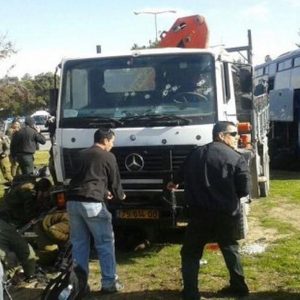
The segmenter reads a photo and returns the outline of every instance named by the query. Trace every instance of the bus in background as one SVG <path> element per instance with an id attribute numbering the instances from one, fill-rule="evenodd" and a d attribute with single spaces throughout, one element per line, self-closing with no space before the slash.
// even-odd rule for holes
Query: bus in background
<path id="1" fill-rule="evenodd" d="M 268 89 L 270 104 L 270 123 L 269 146 L 272 167 L 300 168 L 300 48 L 283 54 L 273 60 L 269 59 L 265 63 L 255 67 L 255 79 L 257 83 L 261 83 Z"/>

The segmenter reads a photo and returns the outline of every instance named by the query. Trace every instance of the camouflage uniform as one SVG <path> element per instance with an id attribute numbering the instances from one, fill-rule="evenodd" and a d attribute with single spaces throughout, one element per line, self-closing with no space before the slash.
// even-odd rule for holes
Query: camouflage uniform
<path id="1" fill-rule="evenodd" d="M 11 166 L 11 176 L 14 177 L 21 174 L 20 168 L 18 168 L 18 164 L 16 160 L 17 159 L 11 156 L 13 155 L 9 154 L 9 159 Z M 11 125 L 9 129 L 7 130 L 6 135 L 8 136 L 9 140 L 11 140 L 14 133 L 18 131 L 21 127 L 20 123 L 18 121 L 14 121 Z"/>
<path id="2" fill-rule="evenodd" d="M 7 221 L 14 224 L 18 227 L 23 226 L 31 220 L 39 215 L 37 208 L 36 199 L 36 193 L 35 186 L 34 182 L 25 182 L 11 189 L 5 196 L 2 204 L 0 208 L 0 216 Z"/>
<path id="3" fill-rule="evenodd" d="M 8 137 L 1 132 L 0 135 L 0 168 L 4 179 L 10 182 L 12 181 L 12 177 L 10 168 L 9 155 L 10 145 L 10 141 Z"/>
<path id="4" fill-rule="evenodd" d="M 36 241 L 37 249 L 37 254 L 39 257 L 39 263 L 42 265 L 50 265 L 54 263 L 57 257 L 60 248 L 64 247 L 65 243 L 69 240 L 69 231 L 70 233 L 68 214 L 64 211 L 56 211 L 56 212 L 46 215 L 42 221 L 35 225 L 34 230 L 38 236 Z"/>
<path id="5" fill-rule="evenodd" d="M 11 189 L 4 199 L 2 207 L 0 209 L 0 218 L 19 227 L 21 227 L 33 219 L 50 210 L 53 205 L 52 204 L 45 194 L 41 195 L 39 194 L 48 192 L 45 186 L 43 191 L 39 186 L 39 182 L 47 179 L 42 179 L 36 183 L 28 181 L 30 182 L 22 183 Z M 57 211 L 45 216 L 44 219 L 35 224 L 32 229 L 38 235 L 34 240 L 34 244 L 37 256 L 39 257 L 39 263 L 43 265 L 53 264 L 57 256 L 60 245 L 62 247 L 69 237 L 69 225 L 67 213 L 64 211 Z M 50 192 L 50 187 L 48 189 Z"/>
<path id="6" fill-rule="evenodd" d="M 25 276 L 28 277 L 32 276 L 35 272 L 37 258 L 33 249 L 26 241 L 16 230 L 14 227 L 3 220 L 0 219 L 0 258 L 1 260 L 7 268 L 11 268 L 17 266 L 15 265 L 16 261 L 13 259 L 16 257 L 18 261 L 22 266 L 24 271 Z"/>
<path id="7" fill-rule="evenodd" d="M 0 216 L 6 220 L 10 223 L 13 223 L 19 227 L 24 225 L 33 219 L 50 210 L 53 205 L 51 201 L 50 195 L 50 191 L 52 184 L 47 178 L 43 178 L 36 182 L 36 179 L 29 176 L 24 182 L 23 176 L 25 175 L 21 175 L 22 182 L 18 183 L 15 187 L 14 185 L 5 196 L 1 206 L 0 207 Z M 14 181 L 16 183 L 16 179 L 19 177 L 16 177 Z"/>

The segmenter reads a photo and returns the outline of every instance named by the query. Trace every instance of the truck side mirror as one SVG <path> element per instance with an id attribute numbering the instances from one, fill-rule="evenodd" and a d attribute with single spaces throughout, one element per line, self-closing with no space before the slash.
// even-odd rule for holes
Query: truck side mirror
<path id="1" fill-rule="evenodd" d="M 51 112 L 54 111 L 56 111 L 57 107 L 58 93 L 58 89 L 56 88 L 52 88 L 54 89 L 50 89 L 50 101 L 49 106 L 50 106 L 49 108 Z"/>

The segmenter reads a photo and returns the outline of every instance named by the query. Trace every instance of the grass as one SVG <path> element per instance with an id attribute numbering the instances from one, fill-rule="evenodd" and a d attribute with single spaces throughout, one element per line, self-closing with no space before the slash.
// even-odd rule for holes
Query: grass
<path id="1" fill-rule="evenodd" d="M 48 164 L 49 156 L 49 151 L 37 151 L 35 154 L 34 158 L 34 162 L 36 166 L 39 166 Z"/>
<path id="2" fill-rule="evenodd" d="M 300 299 L 300 256 L 299 252 L 300 246 L 300 221 L 298 221 L 300 213 L 300 177 L 298 173 L 272 171 L 271 192 L 269 197 L 252 201 L 249 218 L 250 224 L 249 237 L 241 242 L 241 246 L 260 243 L 266 246 L 266 251 L 261 254 L 243 254 L 242 258 L 246 279 L 251 291 L 250 296 L 246 299 L 274 300 L 287 300 Z M 125 285 L 125 292 L 119 295 L 106 297 L 102 299 L 180 299 L 181 280 L 180 269 L 180 244 L 164 243 L 166 244 L 156 244 L 144 251 L 136 253 L 118 253 L 118 272 Z M 203 258 L 208 262 L 200 268 L 200 289 L 204 297 L 210 299 L 218 299 L 216 293 L 219 289 L 228 284 L 228 274 L 220 251 L 206 250 Z M 94 261 L 90 264 L 95 268 L 90 277 L 90 282 L 93 290 L 99 289 L 99 269 Z M 87 299 L 97 299 L 97 293 L 93 292 Z"/>
<path id="3" fill-rule="evenodd" d="M 287 300 L 300 299 L 300 223 L 299 219 L 300 211 L 300 177 L 298 173 L 272 171 L 271 190 L 269 197 L 252 201 L 249 217 L 249 233 L 247 239 L 242 241 L 242 245 L 262 244 L 266 246 L 266 251 L 261 254 L 242 254 L 242 258 L 246 279 L 251 291 L 250 296 L 246 299 L 274 300 Z M 174 299 L 180 299 L 181 282 L 180 265 L 180 243 L 165 242 L 158 244 L 154 244 L 149 248 L 135 252 L 117 252 L 118 273 L 125 286 L 124 292 L 118 295 L 100 296 L 102 300 L 115 299 L 128 299 L 132 300 L 139 299 L 159 299 L 163 300 Z M 217 299 L 216 291 L 228 284 L 228 274 L 222 256 L 219 251 L 206 250 L 203 258 L 208 262 L 200 268 L 200 289 L 204 297 L 211 299 Z M 97 260 L 92 259 L 90 265 L 90 272 L 89 281 L 92 292 L 86 299 L 99 299 L 100 273 Z M 46 164 L 49 155 L 41 151 L 36 156 L 36 164 Z M 13 299 L 32 299 L 35 297 L 27 297 L 21 296 Z"/>

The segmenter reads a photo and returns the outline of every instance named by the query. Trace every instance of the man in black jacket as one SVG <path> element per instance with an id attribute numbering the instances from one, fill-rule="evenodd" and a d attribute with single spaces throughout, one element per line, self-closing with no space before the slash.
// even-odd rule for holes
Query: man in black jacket
<path id="1" fill-rule="evenodd" d="M 114 132 L 109 129 L 98 129 L 94 135 L 94 145 L 91 147 L 80 152 L 79 157 L 79 164 L 77 172 L 71 181 L 68 194 L 67 209 L 69 216 L 70 222 L 72 249 L 72 254 L 75 262 L 81 269 L 85 271 L 87 278 L 89 269 L 90 235 L 94 238 L 94 243 L 100 263 L 102 277 L 101 281 L 103 293 L 113 293 L 121 290 L 122 286 L 118 279 L 116 272 L 116 264 L 114 242 L 114 235 L 112 225 L 112 217 L 106 206 L 106 201 L 113 198 L 121 200 L 126 199 L 121 184 L 119 171 L 115 157 L 110 151 L 113 146 L 115 137 Z"/>
<path id="2" fill-rule="evenodd" d="M 220 291 L 223 295 L 244 296 L 249 293 L 245 280 L 238 250 L 237 236 L 241 211 L 240 198 L 249 195 L 249 171 L 246 161 L 236 150 L 239 137 L 236 126 L 231 122 L 224 121 L 216 123 L 213 129 L 213 142 L 196 149 L 188 156 L 182 168 L 173 181 L 168 184 L 168 190 L 176 189 L 179 183 L 184 182 L 185 197 L 190 209 L 190 218 L 181 252 L 183 284 L 183 299 L 193 300 L 200 299 L 198 284 L 199 263 L 202 256 L 205 245 L 210 242 L 217 242 L 220 248 L 230 275 L 230 285 Z"/>
<path id="3" fill-rule="evenodd" d="M 35 122 L 33 118 L 28 115 L 25 119 L 25 126 L 15 133 L 12 138 L 11 145 L 10 149 L 11 155 L 18 162 L 23 175 L 28 174 L 32 174 L 34 170 L 34 154 L 38 148 L 38 144 L 46 144 L 46 138 L 40 133 L 40 129 L 35 126 Z"/>

